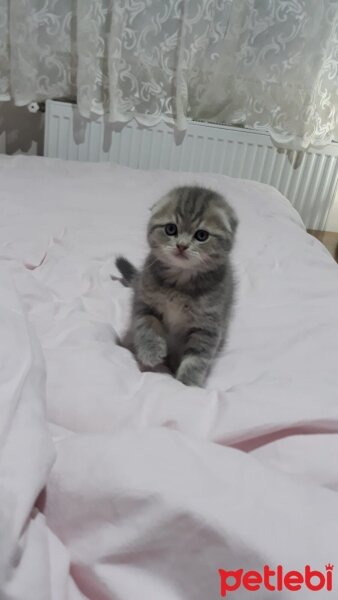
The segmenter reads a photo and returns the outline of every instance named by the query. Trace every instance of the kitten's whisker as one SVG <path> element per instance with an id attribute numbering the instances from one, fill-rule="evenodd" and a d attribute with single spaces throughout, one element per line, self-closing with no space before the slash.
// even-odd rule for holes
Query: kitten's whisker
<path id="1" fill-rule="evenodd" d="M 157 261 L 159 259 L 155 258 L 150 264 L 145 264 L 145 265 L 144 269 L 147 270 L 151 269 Z"/>

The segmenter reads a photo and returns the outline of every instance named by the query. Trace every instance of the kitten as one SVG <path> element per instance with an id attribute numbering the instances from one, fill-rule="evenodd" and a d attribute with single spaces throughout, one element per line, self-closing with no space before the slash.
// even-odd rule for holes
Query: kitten
<path id="1" fill-rule="evenodd" d="M 185 186 L 174 189 L 156 203 L 152 209 L 147 234 L 150 252 L 140 273 L 123 256 L 117 259 L 116 264 L 126 283 L 132 286 L 134 290 L 131 324 L 122 344 L 131 348 L 142 365 L 152 368 L 165 362 L 178 380 L 187 385 L 203 386 L 210 370 L 213 360 L 224 343 L 233 302 L 234 284 L 229 255 L 237 226 L 237 219 L 233 211 L 220 194 L 201 187 Z"/>

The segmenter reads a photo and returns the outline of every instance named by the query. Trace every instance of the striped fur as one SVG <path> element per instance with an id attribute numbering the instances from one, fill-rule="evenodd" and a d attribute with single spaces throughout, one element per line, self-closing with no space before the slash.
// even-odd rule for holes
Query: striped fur
<path id="1" fill-rule="evenodd" d="M 118 258 L 117 265 L 125 279 L 132 285 L 134 292 L 131 323 L 125 339 L 143 367 L 153 368 L 165 362 L 178 380 L 187 385 L 203 386 L 215 357 L 224 344 L 233 303 L 234 289 L 233 275 L 229 257 L 237 225 L 237 219 L 232 209 L 218 193 L 201 187 L 185 186 L 173 190 L 153 206 L 147 232 L 150 251 L 140 273 L 125 259 Z M 200 229 L 208 233 L 208 239 L 200 241 L 194 236 Z M 165 228 L 168 223 L 176 225 L 176 235 L 168 235 Z"/>

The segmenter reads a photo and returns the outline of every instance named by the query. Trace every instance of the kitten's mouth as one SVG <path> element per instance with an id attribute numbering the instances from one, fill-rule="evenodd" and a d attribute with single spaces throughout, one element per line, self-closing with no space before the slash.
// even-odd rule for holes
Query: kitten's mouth
<path id="1" fill-rule="evenodd" d="M 188 256 L 184 253 L 180 252 L 179 250 L 175 250 L 173 253 L 174 257 L 183 260 L 188 260 Z"/>
<path id="2" fill-rule="evenodd" d="M 180 271 L 183 270 L 191 270 L 193 267 L 191 260 L 191 258 L 189 255 L 177 252 L 173 251 L 175 252 L 172 252 L 171 257 L 170 264 L 172 268 L 177 269 Z"/>

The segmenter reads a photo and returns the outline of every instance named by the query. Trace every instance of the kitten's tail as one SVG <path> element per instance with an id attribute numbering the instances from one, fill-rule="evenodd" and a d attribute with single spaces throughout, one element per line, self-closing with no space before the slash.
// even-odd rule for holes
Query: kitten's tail
<path id="1" fill-rule="evenodd" d="M 119 270 L 122 275 L 124 280 L 127 285 L 131 286 L 133 283 L 138 273 L 137 269 L 131 264 L 128 260 L 121 256 L 119 256 L 116 260 L 115 262 L 116 266 Z"/>

